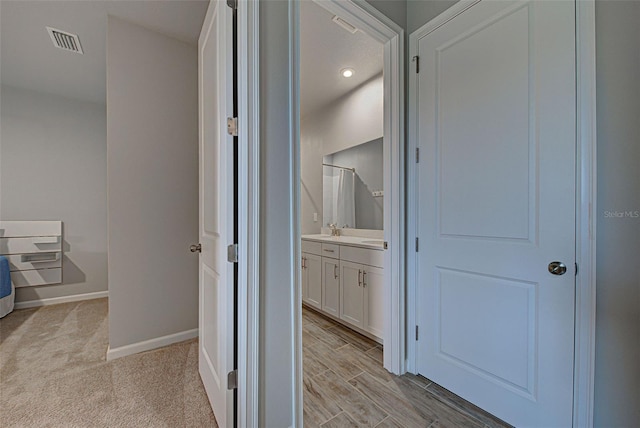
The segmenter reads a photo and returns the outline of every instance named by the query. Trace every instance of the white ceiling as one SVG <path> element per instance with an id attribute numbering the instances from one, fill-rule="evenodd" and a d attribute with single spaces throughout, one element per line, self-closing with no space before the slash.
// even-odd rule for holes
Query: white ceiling
<path id="1" fill-rule="evenodd" d="M 203 23 L 208 1 L 192 0 L 165 0 L 161 1 L 143 0 L 134 1 L 108 0 L 56 1 L 0 0 L 0 7 L 0 75 L 2 84 L 30 89 L 98 103 L 106 103 L 106 40 L 107 16 L 111 15 L 191 43 L 196 43 Z M 45 25 L 79 35 L 84 55 L 68 52 L 54 47 L 46 30 Z"/>
<path id="2" fill-rule="evenodd" d="M 301 116 L 308 114 L 328 104 L 356 88 L 363 83 L 380 74 L 383 69 L 383 45 L 361 31 L 352 34 L 336 24 L 332 20 L 333 15 L 317 4 L 311 1 L 301 1 L 300 11 L 301 29 L 300 55 L 301 59 L 301 88 L 300 92 Z M 343 78 L 339 73 L 342 68 L 354 68 L 355 74 L 350 78 Z"/>
<path id="3" fill-rule="evenodd" d="M 107 16 L 112 15 L 191 43 L 197 42 L 208 4 L 208 0 L 40 0 L 0 0 L 0 75 L 2 84 L 30 89 L 98 103 L 106 103 L 106 30 Z M 305 115 L 332 102 L 383 71 L 383 46 L 360 30 L 353 35 L 331 21 L 333 15 L 312 1 L 301 1 L 301 114 Z M 46 30 L 46 26 L 78 34 L 84 51 L 84 55 L 64 51 L 54 47 Z M 355 75 L 347 80 L 338 71 L 347 67 L 354 68 Z"/>

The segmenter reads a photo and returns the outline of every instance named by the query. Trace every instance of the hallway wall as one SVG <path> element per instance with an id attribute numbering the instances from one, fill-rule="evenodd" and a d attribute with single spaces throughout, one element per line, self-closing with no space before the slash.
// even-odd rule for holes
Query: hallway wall
<path id="1" fill-rule="evenodd" d="M 173 334 L 188 332 L 193 336 L 198 325 L 198 255 L 189 252 L 189 245 L 198 242 L 198 87 L 197 50 L 195 46 L 110 16 L 108 22 L 107 49 L 107 118 L 109 262 L 109 350 Z"/>

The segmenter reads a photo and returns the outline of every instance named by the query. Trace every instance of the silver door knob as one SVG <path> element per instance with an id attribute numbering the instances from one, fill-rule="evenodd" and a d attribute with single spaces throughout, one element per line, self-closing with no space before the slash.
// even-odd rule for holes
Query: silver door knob
<path id="1" fill-rule="evenodd" d="M 191 245 L 190 247 L 190 251 L 194 253 L 197 252 L 201 252 L 202 250 L 201 244 L 196 244 L 198 245 Z"/>
<path id="2" fill-rule="evenodd" d="M 565 264 L 561 262 L 557 261 L 554 261 L 548 264 L 548 270 L 551 274 L 558 275 L 562 275 L 566 273 L 567 269 Z"/>

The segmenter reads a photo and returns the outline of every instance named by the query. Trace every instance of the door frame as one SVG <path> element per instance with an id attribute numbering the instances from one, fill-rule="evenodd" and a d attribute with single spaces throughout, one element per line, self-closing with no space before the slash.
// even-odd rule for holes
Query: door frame
<path id="1" fill-rule="evenodd" d="M 596 202 L 597 198 L 596 163 L 596 104 L 595 43 L 595 0 L 576 0 L 576 136 L 577 140 L 576 165 L 576 258 L 579 269 L 576 277 L 575 312 L 573 427 L 593 427 L 595 342 L 596 260 Z M 438 28 L 481 0 L 462 0 L 412 33 L 409 38 L 409 57 L 417 56 L 416 46 L 417 40 Z M 417 256 L 415 251 L 407 251 L 407 302 L 415 302 L 407 307 L 407 326 L 417 325 L 418 304 L 415 298 L 417 294 Z M 416 162 L 408 162 L 407 179 L 407 237 L 418 236 L 417 213 Z M 413 66 L 409 73 L 408 153 L 415 153 L 417 146 L 417 119 L 416 74 Z M 415 340 L 408 340 L 408 371 L 416 374 L 417 347 Z"/>
<path id="2" fill-rule="evenodd" d="M 242 427 L 258 426 L 259 416 L 259 368 L 260 364 L 259 329 L 260 312 L 259 307 L 259 282 L 260 190 L 260 120 L 259 1 L 241 0 L 237 2 L 238 80 L 238 219 L 239 230 L 238 243 L 238 330 L 237 426 Z"/>

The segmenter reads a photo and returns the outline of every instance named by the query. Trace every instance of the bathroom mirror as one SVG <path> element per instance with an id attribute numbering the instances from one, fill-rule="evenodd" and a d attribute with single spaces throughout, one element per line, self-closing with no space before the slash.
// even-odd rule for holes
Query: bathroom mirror
<path id="1" fill-rule="evenodd" d="M 323 217 L 326 228 L 329 224 L 334 224 L 340 228 L 349 228 L 379 230 L 383 229 L 384 185 L 383 162 L 383 137 L 327 155 L 323 157 Z"/>

